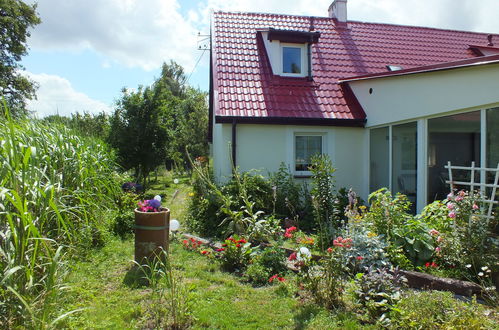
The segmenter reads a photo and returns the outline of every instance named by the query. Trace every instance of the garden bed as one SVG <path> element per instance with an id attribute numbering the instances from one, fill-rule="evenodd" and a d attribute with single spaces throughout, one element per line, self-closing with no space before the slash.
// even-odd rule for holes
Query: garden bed
<path id="1" fill-rule="evenodd" d="M 475 295 L 480 296 L 483 294 L 482 288 L 476 283 L 449 278 L 440 277 L 425 273 L 413 271 L 402 270 L 398 271 L 407 279 L 407 285 L 411 288 L 426 290 L 431 290 L 448 291 L 458 295 L 470 297 Z M 184 233 L 182 236 L 188 239 L 193 239 L 200 242 L 204 245 L 217 250 L 223 246 L 220 242 L 216 242 L 190 234 Z M 297 252 L 293 249 L 284 247 L 282 248 L 288 257 L 291 253 Z M 298 270 L 292 262 L 287 263 L 289 269 L 295 272 Z M 318 260 L 322 258 L 320 255 L 312 254 L 312 259 Z"/>

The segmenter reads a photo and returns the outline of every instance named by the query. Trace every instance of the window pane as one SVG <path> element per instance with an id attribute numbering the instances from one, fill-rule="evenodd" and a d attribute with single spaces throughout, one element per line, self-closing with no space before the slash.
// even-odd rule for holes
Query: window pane
<path id="1" fill-rule="evenodd" d="M 487 110 L 486 118 L 487 128 L 486 151 L 487 167 L 492 168 L 497 168 L 499 161 L 499 108 L 493 108 Z M 495 173 L 488 170 L 487 175 L 487 183 L 493 183 L 495 178 Z M 487 188 L 487 197 L 491 197 L 491 188 Z M 495 200 L 499 200 L 499 190 L 497 190 Z M 498 210 L 497 206 L 495 210 Z"/>
<path id="2" fill-rule="evenodd" d="M 449 192 L 449 186 L 444 182 L 449 179 L 448 170 L 443 167 L 450 161 L 452 165 L 467 166 L 471 166 L 471 162 L 474 161 L 476 166 L 480 166 L 480 111 L 460 114 L 432 119 L 428 120 L 428 202 L 444 199 Z M 470 181 L 470 171 L 459 171 L 453 170 L 453 179 L 457 181 Z M 477 173 L 476 182 L 480 181 L 479 173 Z M 461 187 L 465 189 L 470 189 L 465 187 Z"/>
<path id="3" fill-rule="evenodd" d="M 312 156 L 322 153 L 322 136 L 295 136 L 295 171 L 308 171 L 308 169 L 311 164 L 310 160 Z"/>
<path id="4" fill-rule="evenodd" d="M 301 48 L 293 47 L 283 47 L 283 72 L 286 73 L 297 73 L 297 74 L 301 73 Z"/>
<path id="5" fill-rule="evenodd" d="M 389 131 L 387 126 L 382 128 L 372 129 L 370 131 L 370 193 L 384 187 L 389 187 L 389 147 Z"/>
<path id="6" fill-rule="evenodd" d="M 392 126 L 392 192 L 405 194 L 412 204 L 412 209 L 415 213 L 417 186 L 417 123 L 415 122 L 399 125 Z"/>

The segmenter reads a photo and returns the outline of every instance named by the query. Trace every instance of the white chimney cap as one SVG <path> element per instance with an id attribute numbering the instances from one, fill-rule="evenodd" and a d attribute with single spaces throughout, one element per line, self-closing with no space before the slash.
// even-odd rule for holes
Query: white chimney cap
<path id="1" fill-rule="evenodd" d="M 347 0 L 334 0 L 332 4 L 330 5 L 328 11 L 330 19 L 331 18 L 337 19 L 338 22 L 346 23 L 347 21 Z"/>

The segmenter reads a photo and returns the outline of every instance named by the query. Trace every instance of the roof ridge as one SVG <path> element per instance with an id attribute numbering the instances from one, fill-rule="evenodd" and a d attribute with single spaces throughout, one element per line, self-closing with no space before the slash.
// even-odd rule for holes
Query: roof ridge
<path id="1" fill-rule="evenodd" d="M 356 20 L 348 20 L 347 23 L 362 24 L 378 25 L 385 26 L 396 26 L 410 28 L 414 28 L 432 30 L 442 31 L 457 32 L 474 34 L 479 35 L 487 35 L 491 34 L 495 36 L 499 36 L 499 33 L 485 32 L 480 32 L 465 30 L 445 28 L 432 27 L 417 25 L 400 24 L 392 23 L 387 23 L 371 22 Z M 217 14 L 217 13 L 226 14 L 232 14 L 255 15 L 275 16 L 277 17 L 281 16 L 304 18 L 324 19 L 329 20 L 335 20 L 329 17 L 323 16 L 301 15 L 290 14 L 257 12 L 230 11 L 217 10 L 212 13 Z"/>

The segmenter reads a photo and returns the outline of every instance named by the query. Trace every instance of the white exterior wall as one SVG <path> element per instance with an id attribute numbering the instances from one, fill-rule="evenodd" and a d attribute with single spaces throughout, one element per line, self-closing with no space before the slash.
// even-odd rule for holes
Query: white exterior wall
<path id="1" fill-rule="evenodd" d="M 367 194 L 365 183 L 365 178 L 367 174 L 367 146 L 365 138 L 366 130 L 361 128 L 311 126 L 283 125 L 270 125 L 236 124 L 236 163 L 240 171 L 259 170 L 262 175 L 277 171 L 282 161 L 286 163 L 290 169 L 294 170 L 294 140 L 295 134 L 323 134 L 323 150 L 330 156 L 334 166 L 337 170 L 335 174 L 337 188 L 345 187 L 352 188 L 365 199 Z M 230 177 L 231 172 L 229 144 L 231 140 L 232 128 L 231 124 L 216 124 L 214 131 L 214 141 L 213 150 L 215 175 L 220 180 Z"/>
<path id="2" fill-rule="evenodd" d="M 367 115 L 367 123 L 365 127 L 369 127 L 413 119 L 445 114 L 449 112 L 487 106 L 499 102 L 499 64 L 483 65 L 458 69 L 380 78 L 349 82 L 352 89 Z M 372 87 L 372 94 L 368 93 Z"/>
<path id="3" fill-rule="evenodd" d="M 427 203 L 427 125 L 428 119 L 469 111 L 482 110 L 499 106 L 499 64 L 487 65 L 399 76 L 370 79 L 350 82 L 351 87 L 366 113 L 367 117 L 366 128 L 392 125 L 412 121 L 417 121 L 418 138 L 417 169 L 417 209 L 418 213 Z M 485 164 L 485 142 L 482 141 L 481 161 Z M 485 140 L 485 124 L 482 124 L 482 140 Z M 369 174 L 367 174 L 365 184 L 367 191 L 369 184 Z M 369 143 L 366 142 L 366 152 L 369 153 Z M 368 141 L 369 130 L 366 129 L 366 141 Z M 484 112 L 481 119 L 485 118 Z M 372 87 L 372 93 L 368 92 Z"/>

